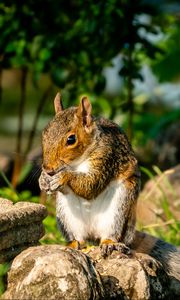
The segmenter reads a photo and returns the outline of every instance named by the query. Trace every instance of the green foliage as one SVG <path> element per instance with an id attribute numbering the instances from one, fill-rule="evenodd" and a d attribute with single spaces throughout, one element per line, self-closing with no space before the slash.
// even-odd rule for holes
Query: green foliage
<path id="1" fill-rule="evenodd" d="M 179 243 L 180 238 L 179 234 L 180 228 L 180 222 L 176 220 L 171 220 L 161 225 L 159 225 L 155 224 L 150 226 L 144 226 L 142 229 L 150 234 L 159 238 L 167 242 L 177 246 L 180 246 L 180 241 Z"/>
<path id="2" fill-rule="evenodd" d="M 161 200 L 161 207 L 163 210 L 163 214 L 165 215 L 166 221 L 160 224 L 153 224 L 146 226 L 144 226 L 141 230 L 143 229 L 151 234 L 160 238 L 168 242 L 178 246 L 180 245 L 180 221 L 176 219 L 170 207 L 170 205 L 167 196 L 165 192 L 159 184 L 156 178 L 156 175 L 162 175 L 161 171 L 157 166 L 153 166 L 153 171 L 143 167 L 141 167 L 141 171 L 154 181 L 162 195 Z M 173 188 L 171 184 L 168 180 L 166 177 L 164 183 L 168 190 L 169 190 L 173 193 L 174 193 Z"/>
<path id="3" fill-rule="evenodd" d="M 152 69 L 156 75 L 157 75 L 161 82 L 165 82 L 175 80 L 177 80 L 179 76 L 180 72 L 180 59 L 179 61 L 180 53 L 180 38 L 179 40 L 180 32 L 180 22 L 178 18 L 176 21 L 176 18 L 172 16 L 168 16 L 167 19 L 168 24 L 169 22 L 168 31 L 166 37 L 160 43 L 160 47 L 164 50 L 162 56 L 161 54 L 157 55 L 157 59 L 155 61 L 151 62 L 152 68 Z"/>
<path id="4" fill-rule="evenodd" d="M 41 240 L 41 243 L 44 244 L 64 244 L 66 243 L 64 238 L 62 236 L 57 228 L 55 213 L 54 215 L 50 215 L 45 219 L 43 223 L 45 227 L 46 234 L 45 235 Z"/>
<path id="5" fill-rule="evenodd" d="M 12 202 L 25 201 L 30 201 L 36 203 L 40 202 L 39 201 L 39 197 L 37 196 L 32 196 L 32 195 L 31 191 L 27 190 L 25 190 L 19 193 L 13 189 L 12 189 L 8 187 L 4 187 L 0 188 L 0 197 L 8 199 L 14 201 Z"/>
<path id="6" fill-rule="evenodd" d="M 153 43 L 146 38 L 146 35 L 142 37 L 139 32 L 141 28 L 147 33 L 157 34 L 155 15 L 159 14 L 159 7 L 146 1 L 139 0 L 134 3 L 134 1 L 121 0 L 95 1 L 88 1 L 84 2 L 80 0 L 65 2 L 64 0 L 58 1 L 29 1 L 18 6 L 14 1 L 9 0 L 1 2 L 0 7 L 1 16 L 0 21 L 0 29 L 1 37 L 0 46 L 2 59 L 1 63 L 3 67 L 28 67 L 33 73 L 34 80 L 37 81 L 41 73 L 49 72 L 54 83 L 62 88 L 71 83 L 74 89 L 78 87 L 82 87 L 100 93 L 104 88 L 105 82 L 101 72 L 103 67 L 111 63 L 112 58 L 121 52 L 124 58 L 124 66 L 120 72 L 125 78 L 130 75 L 132 79 L 140 78 L 139 70 L 140 64 L 138 53 L 141 52 L 148 56 L 154 56 L 159 50 Z M 138 19 L 138 15 L 147 14 L 153 17 L 149 24 L 145 24 Z M 133 52 L 131 59 L 129 61 L 129 54 Z M 46 10 L 41 8 L 46 6 Z M 51 22 L 47 22 L 50 18 Z"/>
<path id="7" fill-rule="evenodd" d="M 136 103 L 133 98 L 134 79 L 143 80 L 140 70 L 143 63 L 148 61 L 159 78 L 163 81 L 177 78 L 179 71 L 179 35 L 180 31 L 178 22 L 175 17 L 170 17 L 162 10 L 164 1 L 124 0 L 90 1 L 39 0 L 23 1 L 3 0 L 0 4 L 0 70 L 7 68 L 16 68 L 28 71 L 32 76 L 32 81 L 35 87 L 41 86 L 40 79 L 42 74 L 48 74 L 53 84 L 64 90 L 66 106 L 72 105 L 72 101 L 76 101 L 76 95 L 84 93 L 91 95 L 94 112 L 98 115 L 103 114 L 107 117 L 112 119 L 120 116 L 118 122 L 128 128 L 127 112 L 134 116 L 134 127 L 136 134 L 134 141 L 135 146 L 140 145 L 145 145 L 149 139 L 157 136 L 161 130 L 173 121 L 179 118 L 179 111 L 167 111 L 160 114 L 153 111 L 146 112 L 146 105 Z M 119 74 L 124 80 L 125 89 L 119 97 L 107 98 L 102 94 L 106 83 L 102 72 L 103 68 L 112 64 L 112 59 L 120 54 L 123 60 L 123 66 L 119 70 Z M 162 207 L 168 220 L 164 226 L 157 226 L 149 228 L 149 232 L 175 244 L 179 244 L 179 239 L 180 226 L 170 210 L 166 195 L 163 195 Z M 48 199 L 46 203 L 50 215 L 44 221 L 46 234 L 41 243 L 65 243 L 56 227 L 55 206 L 52 199 Z M 18 194 L 1 171 L 1 175 L 5 181 L 7 186 L 0 189 L 0 196 L 16 201 L 28 201 L 39 202 L 39 197 L 32 197 L 31 191 L 24 191 Z M 17 110 L 16 105 L 17 96 L 14 91 L 9 91 L 5 95 L 8 111 L 10 106 L 15 114 Z M 1 276 L 7 272 L 8 265 L 0 265 L 0 294 L 4 288 Z M 30 110 L 40 95 L 33 94 L 28 96 L 28 109 Z M 22 182 L 31 168 L 29 164 L 23 167 L 18 181 Z M 156 37 L 160 31 L 165 33 L 163 39 L 157 43 L 153 42 L 149 35 Z M 148 176 L 154 178 L 154 173 L 144 169 Z M 142 20 L 142 16 L 148 17 L 148 23 Z M 24 89 L 27 88 L 29 93 L 29 87 L 24 82 Z M 2 105 L 1 117 L 5 112 Z M 44 107 L 44 97 L 41 106 Z M 45 81 L 45 86 L 50 84 Z M 46 113 L 50 109 L 46 107 Z M 98 95 L 98 102 L 95 95 Z"/>
<path id="8" fill-rule="evenodd" d="M 0 169 L 0 175 L 7 185 L 9 189 L 10 190 L 14 192 L 16 195 L 16 192 L 13 187 L 12 185 L 6 176 L 4 172 Z"/>
<path id="9" fill-rule="evenodd" d="M 0 264 L 0 296 L 5 290 L 5 285 L 4 278 L 6 275 L 9 269 L 10 265 L 9 263 L 3 263 L 5 264 Z"/>
<path id="10" fill-rule="evenodd" d="M 161 136 L 169 126 L 180 119 L 180 109 L 169 109 L 165 108 L 164 111 L 160 105 L 160 107 L 156 106 L 155 107 L 153 111 L 148 110 L 142 113 L 143 109 L 143 105 L 142 104 L 140 112 L 135 114 L 134 117 L 134 127 L 135 135 L 133 141 L 133 146 L 135 147 L 146 146 L 149 141 L 154 140 L 159 136 Z M 126 128 L 127 126 L 127 120 L 126 118 L 123 127 Z M 138 109 L 137 105 L 134 107 Z"/>
<path id="11" fill-rule="evenodd" d="M 31 191 L 27 190 L 22 191 L 18 193 L 11 185 L 9 187 L 9 185 L 0 188 L 0 197 L 8 199 L 14 202 L 14 203 L 20 201 L 30 201 L 36 203 L 40 202 L 39 201 L 39 197 L 37 196 L 32 196 L 32 195 Z M 3 175 L 3 178 L 6 178 L 7 181 L 7 179 L 5 175 Z M 9 182 L 8 180 L 7 182 Z"/>
<path id="12" fill-rule="evenodd" d="M 172 37 L 178 41 L 178 24 L 175 17 L 168 17 L 163 8 L 164 1 L 159 2 L 142 0 L 135 1 L 129 0 L 88 1 L 84 2 L 80 0 L 75 1 L 53 0 L 37 1 L 33 0 L 19 5 L 17 1 L 8 0 L 0 2 L 0 68 L 18 68 L 26 70 L 32 74 L 32 80 L 35 86 L 38 86 L 42 74 L 48 74 L 55 85 L 66 90 L 67 102 L 71 101 L 68 96 L 75 99 L 77 94 L 87 93 L 101 95 L 106 83 L 102 70 L 106 66 L 110 66 L 114 57 L 121 54 L 123 65 L 119 70 L 119 74 L 123 77 L 126 92 L 123 100 L 119 97 L 114 101 L 103 99 L 104 106 L 99 100 L 96 104 L 97 111 L 107 111 L 110 117 L 114 117 L 117 106 L 116 101 L 123 112 L 128 112 L 128 134 L 131 139 L 135 113 L 140 114 L 137 110 L 133 97 L 134 79 L 143 80 L 140 70 L 143 63 L 149 58 L 150 62 L 158 60 L 160 63 L 167 58 L 167 52 L 174 57 L 176 43 L 172 42 Z M 169 34 L 168 42 L 155 43 L 152 38 L 157 36 L 161 31 Z M 19 120 L 19 136 L 22 136 L 22 122 Z M 19 119 L 22 119 L 23 109 L 19 113 Z M 176 73 L 177 68 L 172 67 L 171 71 Z M 30 102 L 35 102 L 36 98 L 32 97 Z M 169 67 L 167 72 L 161 74 L 170 74 Z M 147 16 L 144 22 L 143 16 Z M 27 84 L 24 83 L 24 91 Z M 160 70 L 158 62 L 157 69 Z M 23 84 L 22 78 L 21 89 Z"/>

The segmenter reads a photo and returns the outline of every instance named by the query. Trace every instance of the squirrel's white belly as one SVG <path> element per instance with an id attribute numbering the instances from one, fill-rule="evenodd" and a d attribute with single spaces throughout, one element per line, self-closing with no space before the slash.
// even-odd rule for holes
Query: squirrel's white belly
<path id="1" fill-rule="evenodd" d="M 101 240 L 109 238 L 113 235 L 114 231 L 115 222 L 114 221 L 115 215 L 121 214 L 121 207 L 126 199 L 127 194 L 126 189 L 124 185 L 121 180 L 115 180 L 109 184 L 105 190 L 93 200 L 87 200 L 76 195 L 69 188 L 68 194 L 63 194 L 60 192 L 57 193 L 57 202 L 56 206 L 57 212 L 57 217 L 63 220 L 64 225 L 69 231 L 73 233 L 74 238 L 79 241 L 93 238 L 94 239 L 101 239 Z"/>

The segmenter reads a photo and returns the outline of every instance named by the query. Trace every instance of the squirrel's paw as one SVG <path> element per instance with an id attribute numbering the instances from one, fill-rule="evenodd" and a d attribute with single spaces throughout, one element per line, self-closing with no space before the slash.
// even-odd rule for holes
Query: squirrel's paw
<path id="1" fill-rule="evenodd" d="M 103 241 L 102 241 L 100 245 L 101 253 L 102 257 L 105 258 L 106 258 L 106 257 L 111 255 L 113 251 L 117 251 L 124 255 L 128 256 L 132 254 L 130 248 L 125 245 L 124 243 L 114 242 L 110 240 L 105 240 Z"/>
<path id="2" fill-rule="evenodd" d="M 65 177 L 66 173 L 65 171 L 57 173 L 56 174 L 52 176 L 43 171 L 42 172 L 39 179 L 39 183 L 40 189 L 48 193 L 52 193 L 58 190 L 58 191 L 62 191 L 65 183 Z"/>
<path id="3" fill-rule="evenodd" d="M 62 191 L 64 187 L 65 181 L 65 177 L 66 173 L 64 170 L 62 173 L 62 171 L 58 173 L 52 176 L 51 175 L 50 186 L 50 191 L 53 192 L 58 191 Z"/>
<path id="4" fill-rule="evenodd" d="M 43 171 L 42 171 L 40 176 L 39 179 L 39 185 L 41 190 L 47 192 L 48 192 L 50 188 L 50 184 L 51 176 L 50 176 L 46 173 Z"/>
<path id="5" fill-rule="evenodd" d="M 51 175 L 50 187 L 50 191 L 52 192 L 56 192 L 54 191 L 60 190 L 61 185 L 60 183 L 61 175 L 58 173 L 52 176 Z"/>
<path id="6" fill-rule="evenodd" d="M 80 242 L 76 240 L 73 240 L 67 244 L 67 247 L 74 249 L 79 250 L 81 249 Z"/>

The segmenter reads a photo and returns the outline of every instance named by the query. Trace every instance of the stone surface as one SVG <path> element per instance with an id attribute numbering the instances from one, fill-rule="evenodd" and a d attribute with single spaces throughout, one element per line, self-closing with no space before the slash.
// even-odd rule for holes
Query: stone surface
<path id="1" fill-rule="evenodd" d="M 108 259 L 103 259 L 100 254 L 99 249 L 97 247 L 89 251 L 88 255 L 90 255 L 96 262 L 96 268 L 99 272 L 101 276 L 105 289 L 106 296 L 110 299 L 129 299 L 134 300 L 147 299 L 168 299 L 169 295 L 169 290 L 170 282 L 169 278 L 162 268 L 160 264 L 154 259 L 148 255 L 140 253 L 138 254 L 133 253 L 132 257 L 128 257 L 115 251 L 112 254 Z"/>
<path id="2" fill-rule="evenodd" d="M 5 212 L 13 207 L 13 202 L 7 199 L 3 198 L 0 197 L 0 213 L 4 213 Z"/>
<path id="3" fill-rule="evenodd" d="M 171 169 L 164 171 L 161 175 L 157 176 L 153 179 L 149 180 L 145 185 L 139 197 L 137 207 L 137 219 L 141 225 L 148 225 L 150 224 L 166 222 L 167 220 L 162 207 L 166 200 L 167 201 L 169 209 L 178 221 L 180 218 L 180 165 L 178 165 Z"/>
<path id="4" fill-rule="evenodd" d="M 58 245 L 43 245 L 45 246 L 32 247 L 24 251 L 14 259 L 8 277 L 8 286 L 7 290 L 2 297 L 2 299 L 37 299 L 35 300 L 48 299 L 85 300 L 92 299 L 129 299 L 134 300 L 167 299 L 177 299 L 180 294 L 177 288 L 177 282 L 173 282 L 175 286 L 172 288 L 171 278 L 167 276 L 159 263 L 151 257 L 145 254 L 132 254 L 130 258 L 116 251 L 114 251 L 111 255 L 105 259 L 101 256 L 99 247 L 92 247 L 83 252 Z"/>
<path id="5" fill-rule="evenodd" d="M 4 232 L 0 232 L 0 250 L 2 250 L 24 243 L 28 243 L 32 242 L 37 241 L 44 235 L 44 227 L 42 223 L 34 223 L 31 225 L 27 225 L 15 227 L 12 229 Z"/>
<path id="6" fill-rule="evenodd" d="M 39 245 L 39 243 L 40 242 L 36 241 L 33 243 L 34 242 L 29 243 L 25 243 L 15 246 L 13 246 L 11 247 L 0 251 L 0 264 L 2 264 L 2 263 L 10 261 L 16 256 L 24 250 L 30 247 Z"/>
<path id="7" fill-rule="evenodd" d="M 47 213 L 46 207 L 42 205 L 28 202 L 19 202 L 15 204 L 11 201 L 7 199 L 0 198 L 0 263 L 8 261 L 12 259 L 23 250 L 30 246 L 39 244 L 39 240 L 44 234 L 44 227 L 41 221 L 46 217 Z"/>
<path id="8" fill-rule="evenodd" d="M 180 249 L 179 249 L 173 245 L 162 240 L 156 237 L 151 235 L 144 232 L 136 231 L 135 233 L 135 237 L 134 241 L 131 246 L 132 249 L 137 253 L 149 254 L 152 257 L 158 261 L 160 261 L 163 268 L 171 279 L 172 281 L 172 278 L 177 279 L 179 282 L 179 294 L 180 292 Z"/>
<path id="9" fill-rule="evenodd" d="M 11 201 L 6 199 L 0 198 L 0 232 L 2 232 L 15 227 L 15 226 L 19 226 L 27 224 L 33 224 L 31 223 L 42 221 L 47 215 L 47 211 L 45 206 L 44 205 L 27 202 L 17 202 L 17 203 L 13 205 Z"/>
<path id="10" fill-rule="evenodd" d="M 81 252 L 71 249 L 63 250 L 61 246 L 57 245 L 47 245 L 45 246 L 33 247 L 24 251 L 14 259 L 8 277 L 8 289 L 2 297 L 4 299 L 58 299 L 75 300 L 102 299 L 103 295 L 103 289 L 100 277 L 89 257 Z"/>

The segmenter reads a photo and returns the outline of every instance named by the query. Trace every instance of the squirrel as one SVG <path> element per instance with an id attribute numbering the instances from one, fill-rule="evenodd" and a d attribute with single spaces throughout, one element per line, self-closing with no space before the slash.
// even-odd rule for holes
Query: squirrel
<path id="1" fill-rule="evenodd" d="M 80 250 L 88 240 L 100 244 L 101 250 L 104 257 L 110 254 L 113 250 L 117 250 L 127 254 L 133 250 L 148 253 L 161 262 L 167 271 L 175 276 L 180 280 L 180 254 L 177 249 L 173 246 L 146 234 L 136 231 L 135 227 L 136 223 L 136 210 L 137 200 L 140 189 L 140 173 L 137 160 L 126 135 L 122 129 L 114 122 L 102 117 L 94 117 L 92 114 L 92 107 L 88 97 L 82 97 L 79 106 L 64 109 L 63 106 L 59 92 L 54 99 L 55 117 L 49 123 L 42 133 L 42 148 L 43 156 L 42 171 L 39 180 L 40 189 L 48 193 L 55 193 L 56 197 L 56 215 L 58 227 L 66 239 L 69 246 Z"/>

